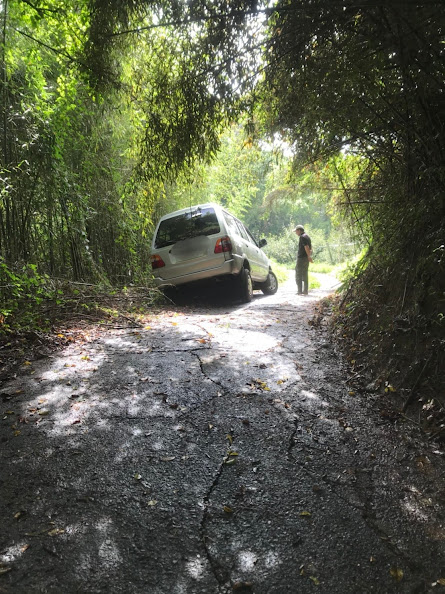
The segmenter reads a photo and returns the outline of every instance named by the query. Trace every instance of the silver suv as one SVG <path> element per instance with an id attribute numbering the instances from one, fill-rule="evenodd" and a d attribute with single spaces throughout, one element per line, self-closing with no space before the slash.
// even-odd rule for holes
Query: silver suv
<path id="1" fill-rule="evenodd" d="M 261 249 L 267 243 L 264 238 L 258 243 L 242 222 L 217 204 L 208 203 L 182 209 L 163 216 L 156 227 L 151 246 L 151 261 L 155 283 L 160 288 L 175 287 L 199 281 L 227 282 L 235 292 L 235 296 L 245 302 L 251 301 L 254 288 L 258 288 L 265 294 L 270 295 L 277 292 L 278 282 L 267 257 Z"/>

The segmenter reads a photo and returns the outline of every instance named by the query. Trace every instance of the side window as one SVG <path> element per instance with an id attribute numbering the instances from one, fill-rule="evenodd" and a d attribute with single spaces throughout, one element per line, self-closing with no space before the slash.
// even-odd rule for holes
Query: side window
<path id="1" fill-rule="evenodd" d="M 249 237 L 251 242 L 258 247 L 258 243 L 254 237 L 250 232 L 249 229 L 246 228 L 246 231 Z"/>
<path id="2" fill-rule="evenodd" d="M 230 232 L 236 235 L 239 235 L 238 225 L 237 227 L 236 220 L 231 215 L 224 211 L 223 210 L 223 215 L 227 225 L 229 232 Z"/>
<path id="3" fill-rule="evenodd" d="M 250 242 L 251 241 L 249 235 L 248 235 L 246 230 L 241 222 L 235 219 L 239 232 L 240 235 L 246 240 Z"/>

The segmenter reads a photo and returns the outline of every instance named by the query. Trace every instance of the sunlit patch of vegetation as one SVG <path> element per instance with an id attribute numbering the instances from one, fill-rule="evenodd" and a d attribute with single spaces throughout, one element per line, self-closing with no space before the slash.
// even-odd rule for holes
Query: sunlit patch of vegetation
<path id="1" fill-rule="evenodd" d="M 270 259 L 271 261 L 272 269 L 275 274 L 277 277 L 279 283 L 283 283 L 288 279 L 289 275 L 289 268 L 284 265 L 277 262 L 272 259 Z"/>
<path id="2" fill-rule="evenodd" d="M 312 289 L 317 289 L 321 287 L 321 283 L 319 279 L 316 278 L 309 273 L 309 288 Z"/>

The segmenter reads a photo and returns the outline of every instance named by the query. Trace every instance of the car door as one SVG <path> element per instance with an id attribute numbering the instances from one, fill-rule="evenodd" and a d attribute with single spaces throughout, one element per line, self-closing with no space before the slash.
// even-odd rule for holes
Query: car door
<path id="1" fill-rule="evenodd" d="M 259 246 L 258 243 L 247 227 L 245 227 L 247 233 L 250 239 L 252 244 L 255 248 L 255 265 L 257 268 L 258 280 L 262 281 L 266 279 L 269 273 L 269 259 L 263 251 Z"/>
<path id="2" fill-rule="evenodd" d="M 251 270 L 251 275 L 253 280 L 262 281 L 267 277 L 267 272 L 264 271 L 264 255 L 253 237 L 241 221 L 237 219 L 236 220 L 242 239 L 246 257 L 249 262 Z"/>

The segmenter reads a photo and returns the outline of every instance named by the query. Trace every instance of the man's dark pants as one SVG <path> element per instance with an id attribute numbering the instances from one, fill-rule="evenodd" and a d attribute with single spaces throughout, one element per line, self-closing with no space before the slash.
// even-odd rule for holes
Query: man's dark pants
<path id="1" fill-rule="evenodd" d="M 296 265 L 296 282 L 297 286 L 298 294 L 308 294 L 309 283 L 308 282 L 308 277 L 309 261 L 307 257 L 298 257 Z"/>

